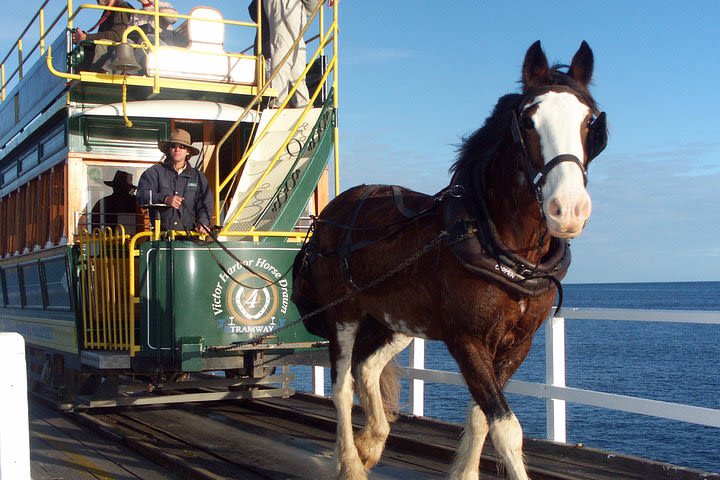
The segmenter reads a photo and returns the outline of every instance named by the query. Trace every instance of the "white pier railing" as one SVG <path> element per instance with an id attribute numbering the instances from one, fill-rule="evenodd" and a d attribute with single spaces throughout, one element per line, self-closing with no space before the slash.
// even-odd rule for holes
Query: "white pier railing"
<path id="1" fill-rule="evenodd" d="M 545 384 L 510 379 L 504 390 L 508 393 L 547 399 L 547 439 L 559 442 L 566 442 L 566 402 L 586 405 L 720 428 L 720 409 L 715 409 L 588 390 L 565 386 L 565 320 L 631 321 L 648 322 L 664 322 L 720 325 L 720 311 L 656 310 L 577 308 L 562 308 L 563 317 L 551 316 L 545 324 L 546 370 Z M 424 415 L 424 382 L 430 382 L 452 385 L 465 385 L 460 373 L 424 369 L 424 340 L 415 338 L 409 348 L 409 365 L 401 369 L 403 378 L 409 379 L 409 413 L 420 416 Z M 318 395 L 325 395 L 324 368 L 315 366 L 313 370 L 313 392 Z"/>

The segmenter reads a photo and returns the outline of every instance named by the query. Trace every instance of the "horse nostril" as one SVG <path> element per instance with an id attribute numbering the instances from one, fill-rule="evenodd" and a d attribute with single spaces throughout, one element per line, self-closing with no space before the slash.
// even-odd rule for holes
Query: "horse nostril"
<path id="1" fill-rule="evenodd" d="M 591 203 L 588 196 L 579 201 L 576 206 L 574 211 L 577 218 L 585 218 L 587 219 L 590 215 L 591 207 Z"/>
<path id="2" fill-rule="evenodd" d="M 552 198 L 549 203 L 549 206 L 548 211 L 551 216 L 558 217 L 562 216 L 563 210 L 562 211 L 562 206 L 558 200 L 556 199 L 558 198 Z"/>

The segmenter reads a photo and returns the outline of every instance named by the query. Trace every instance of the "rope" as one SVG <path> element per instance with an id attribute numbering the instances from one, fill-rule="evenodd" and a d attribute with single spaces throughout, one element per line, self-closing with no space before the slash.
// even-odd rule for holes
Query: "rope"
<path id="1" fill-rule="evenodd" d="M 123 116 L 125 123 L 128 128 L 131 128 L 133 125 L 132 121 L 128 118 L 127 113 L 127 105 L 126 107 L 127 99 L 127 74 L 123 75 L 122 92 L 122 104 Z"/>

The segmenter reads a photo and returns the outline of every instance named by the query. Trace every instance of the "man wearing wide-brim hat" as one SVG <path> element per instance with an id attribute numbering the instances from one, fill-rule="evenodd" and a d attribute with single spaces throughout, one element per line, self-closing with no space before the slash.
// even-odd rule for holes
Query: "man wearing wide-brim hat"
<path id="1" fill-rule="evenodd" d="M 181 128 L 172 131 L 168 140 L 160 141 L 157 146 L 165 155 L 164 161 L 147 169 L 140 178 L 136 197 L 139 205 L 151 207 L 151 219 L 156 214 L 160 216 L 162 229 L 187 231 L 193 229 L 201 233 L 209 233 L 213 208 L 213 198 L 208 181 L 204 174 L 190 165 L 189 159 L 200 151 L 193 146 L 190 134 Z"/>
<path id="2" fill-rule="evenodd" d="M 112 188 L 112 193 L 98 200 L 93 207 L 91 211 L 90 223 L 92 227 L 109 227 L 114 228 L 119 225 L 123 225 L 128 233 L 133 234 L 142 229 L 142 212 L 138 206 L 132 192 L 137 188 L 133 183 L 133 174 L 118 169 L 111 180 L 102 181 L 106 185 Z"/>

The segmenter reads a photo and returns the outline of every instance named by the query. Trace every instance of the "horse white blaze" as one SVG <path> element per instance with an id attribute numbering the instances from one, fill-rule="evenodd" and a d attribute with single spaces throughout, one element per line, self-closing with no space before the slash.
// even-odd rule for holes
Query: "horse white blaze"
<path id="1" fill-rule="evenodd" d="M 581 136 L 582 125 L 589 113 L 589 108 L 574 95 L 566 92 L 549 92 L 536 97 L 537 111 L 531 116 L 534 126 L 539 135 L 543 158 L 548 162 L 557 156 L 563 154 L 575 155 L 580 161 L 584 161 L 584 147 Z M 549 230 L 554 237 L 572 238 L 580 234 L 591 212 L 591 200 L 585 188 L 582 172 L 578 166 L 571 162 L 563 162 L 554 167 L 547 175 L 546 181 L 542 188 L 543 198 L 543 210 L 546 216 Z"/>

